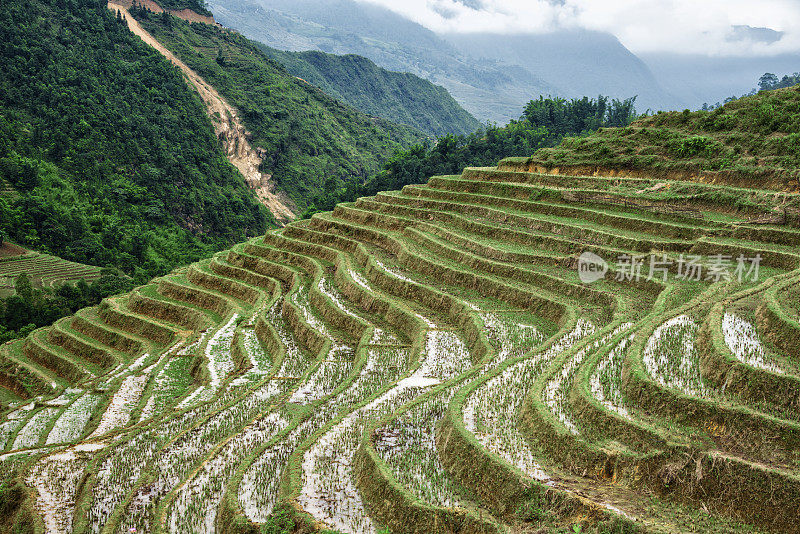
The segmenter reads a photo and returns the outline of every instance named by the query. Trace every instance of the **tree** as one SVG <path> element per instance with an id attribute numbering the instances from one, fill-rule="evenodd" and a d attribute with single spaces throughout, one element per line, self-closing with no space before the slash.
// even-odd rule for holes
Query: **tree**
<path id="1" fill-rule="evenodd" d="M 758 85 L 760 90 L 769 90 L 773 89 L 778 85 L 779 81 L 778 77 L 772 73 L 766 73 L 760 77 Z"/>

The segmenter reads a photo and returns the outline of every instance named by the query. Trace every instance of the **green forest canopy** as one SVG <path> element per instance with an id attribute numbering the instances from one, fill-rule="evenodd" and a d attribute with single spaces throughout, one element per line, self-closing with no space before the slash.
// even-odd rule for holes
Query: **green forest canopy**
<path id="1" fill-rule="evenodd" d="M 430 135 L 441 136 L 448 134 L 468 134 L 480 128 L 481 123 L 460 106 L 446 89 L 410 73 L 394 72 L 381 68 L 367 58 L 353 54 L 337 55 L 316 51 L 291 52 L 279 50 L 256 43 L 268 56 L 283 64 L 290 73 L 320 88 L 326 93 L 370 115 L 381 117 L 399 124 L 406 124 Z"/>
<path id="2" fill-rule="evenodd" d="M 0 228 L 13 242 L 79 262 L 118 268 L 142 282 L 268 229 L 271 219 L 222 152 L 200 98 L 188 88 L 178 70 L 138 38 L 102 4 L 92 0 L 8 0 L 0 3 L 0 55 L 4 64 L 0 74 L 0 175 L 14 187 L 0 194 Z"/>

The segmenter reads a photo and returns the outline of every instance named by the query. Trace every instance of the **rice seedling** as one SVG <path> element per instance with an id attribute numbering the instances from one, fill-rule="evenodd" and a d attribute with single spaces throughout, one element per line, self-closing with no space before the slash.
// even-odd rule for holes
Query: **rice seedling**
<path id="1" fill-rule="evenodd" d="M 187 356 L 172 356 L 154 378 L 154 384 L 153 391 L 143 409 L 140 416 L 139 421 L 145 421 L 162 413 L 174 404 L 177 399 L 181 398 L 191 385 L 193 381 L 191 374 L 192 358 Z"/>
<path id="2" fill-rule="evenodd" d="M 455 392 L 455 388 L 449 388 L 408 410 L 385 426 L 377 430 L 376 450 L 391 469 L 396 480 L 424 502 L 433 506 L 448 507 L 460 506 L 463 500 L 458 487 L 448 476 L 439 460 L 435 443 L 436 427 Z"/>
<path id="3" fill-rule="evenodd" d="M 8 440 L 25 424 L 25 420 L 15 419 L 8 420 L 0 424 L 0 450 L 5 450 Z"/>
<path id="4" fill-rule="evenodd" d="M 274 420 L 269 418 L 256 419 L 274 398 L 293 386 L 293 380 L 270 380 L 253 390 L 254 385 L 263 380 L 263 374 L 256 372 L 250 372 L 233 382 L 211 402 L 200 404 L 176 418 L 169 419 L 167 424 L 143 433 L 146 439 L 135 438 L 129 449 L 150 464 L 157 475 L 153 482 L 136 493 L 131 504 L 126 510 L 122 522 L 127 528 L 146 529 L 152 520 L 152 513 L 159 500 L 189 475 L 197 464 L 213 450 L 224 436 L 235 436 L 231 439 L 232 449 L 224 448 L 219 459 L 209 464 L 225 472 L 232 468 L 229 464 L 241 446 L 254 447 L 268 439 L 278 426 L 286 424 L 287 419 Z M 285 359 L 278 375 L 283 377 L 296 374 L 302 377 L 310 361 L 299 348 L 283 320 L 278 302 L 267 314 L 285 346 Z M 205 523 L 199 517 L 211 513 L 192 497 L 186 495 L 180 498 L 172 513 L 177 517 L 191 516 L 196 529 Z M 215 495 L 221 491 L 222 476 L 202 476 L 195 483 Z M 106 493 L 106 501 L 98 507 L 97 518 L 101 517 L 105 510 L 112 509 L 120 498 Z M 204 416 L 213 413 L 209 418 L 190 432 L 182 432 Z M 139 474 L 126 480 L 126 486 L 132 488 Z M 108 476 L 107 484 L 114 480 Z"/>
<path id="5" fill-rule="evenodd" d="M 20 469 L 28 462 L 32 455 L 36 454 L 38 450 L 22 450 L 24 451 L 7 452 L 9 453 L 0 454 L 0 481 L 6 481 L 11 479 L 20 473 Z"/>
<path id="6" fill-rule="evenodd" d="M 232 371 L 236 366 L 231 354 L 231 345 L 237 325 L 238 314 L 234 313 L 226 325 L 219 329 L 208 342 L 205 352 L 210 378 L 210 388 L 216 390 Z"/>
<path id="7" fill-rule="evenodd" d="M 345 360 L 326 360 L 321 363 L 317 369 L 305 383 L 296 391 L 291 395 L 290 402 L 301 404 L 307 404 L 319 400 L 333 391 L 350 373 L 353 367 L 353 362 Z M 334 355 L 329 354 L 329 357 Z"/>
<path id="8" fill-rule="evenodd" d="M 317 412 L 314 416 L 296 427 L 280 440 L 266 448 L 256 461 L 250 466 L 243 476 L 238 496 L 239 502 L 248 518 L 256 522 L 265 522 L 273 510 L 277 500 L 280 481 L 286 469 L 290 455 L 306 438 L 313 434 L 315 430 L 322 427 L 324 423 Z"/>
<path id="9" fill-rule="evenodd" d="M 90 438 L 101 436 L 111 431 L 124 426 L 128 423 L 131 413 L 139 402 L 146 385 L 149 378 L 149 374 L 145 373 L 138 375 L 132 375 L 124 380 L 112 398 L 97 427 L 94 432 L 90 435 Z"/>
<path id="10" fill-rule="evenodd" d="M 43 408 L 33 414 L 31 417 L 19 431 L 11 447 L 11 450 L 28 448 L 37 446 L 43 437 L 42 435 L 44 431 L 55 418 L 59 416 L 60 410 L 57 408 Z"/>
<path id="11" fill-rule="evenodd" d="M 226 484 L 241 459 L 272 438 L 279 432 L 288 426 L 289 420 L 280 413 L 274 412 L 256 421 L 226 443 L 222 447 L 211 460 L 204 464 L 196 475 L 179 489 L 169 515 L 170 532 L 193 534 L 200 533 L 213 533 L 215 529 L 216 514 Z"/>
<path id="12" fill-rule="evenodd" d="M 88 514 L 89 523 L 93 533 L 98 533 L 118 505 L 135 486 L 146 467 L 150 466 L 156 456 L 156 451 L 188 429 L 205 416 L 225 406 L 235 398 L 235 394 L 229 393 L 220 396 L 212 402 L 200 405 L 175 417 L 166 419 L 158 424 L 137 434 L 128 440 L 118 440 L 109 446 L 110 454 L 100 464 L 92 490 L 92 502 Z M 137 495 L 138 499 L 146 501 L 151 492 L 143 489 Z"/>
<path id="13" fill-rule="evenodd" d="M 47 445 L 73 442 L 79 439 L 83 434 L 86 426 L 91 417 L 102 401 L 102 396 L 90 393 L 85 393 L 69 406 L 61 415 L 56 422 L 49 434 L 46 441 Z"/>
<path id="14" fill-rule="evenodd" d="M 294 429 L 283 439 L 268 447 L 245 472 L 240 485 L 238 499 L 247 516 L 253 521 L 264 522 L 271 513 L 277 501 L 277 490 L 291 454 L 298 446 L 340 414 L 346 414 L 352 410 L 352 406 L 357 405 L 367 400 L 394 379 L 402 374 L 408 363 L 408 349 L 389 347 L 371 347 L 369 352 L 367 361 L 355 381 L 340 394 L 329 398 L 314 406 L 313 414 Z"/>
<path id="15" fill-rule="evenodd" d="M 367 291 L 373 291 L 368 281 L 361 274 L 357 272 L 352 270 L 348 270 L 349 275 L 355 282 L 357 284 Z"/>
<path id="16" fill-rule="evenodd" d="M 245 327 L 241 332 L 243 345 L 250 361 L 252 365 L 252 372 L 264 375 L 268 374 L 272 368 L 273 362 L 268 352 L 265 350 L 252 327 Z"/>
<path id="17" fill-rule="evenodd" d="M 625 405 L 620 383 L 625 352 L 628 346 L 635 336 L 631 335 L 620 341 L 598 365 L 590 380 L 590 384 L 593 396 L 606 408 L 626 418 L 631 418 Z"/>
<path id="18" fill-rule="evenodd" d="M 46 456 L 35 464 L 26 477 L 25 482 L 36 490 L 36 509 L 42 515 L 47 533 L 71 533 L 75 502 L 79 486 L 83 478 L 85 467 L 91 457 L 90 453 L 76 446 L 70 449 Z"/>
<path id="19" fill-rule="evenodd" d="M 54 407 L 64 407 L 69 405 L 81 395 L 84 391 L 83 389 L 75 388 L 66 388 L 56 397 L 48 400 L 43 403 L 47 406 Z"/>
<path id="20" fill-rule="evenodd" d="M 292 294 L 291 301 L 297 306 L 306 322 L 313 328 L 329 339 L 334 339 L 334 336 L 322 318 L 313 310 L 309 301 L 308 287 L 304 285 Z"/>
<path id="21" fill-rule="evenodd" d="M 276 377 L 284 379 L 288 378 L 293 379 L 298 379 L 304 375 L 311 361 L 309 356 L 301 347 L 283 318 L 279 301 L 275 304 L 267 314 L 266 318 L 277 334 L 284 349 L 284 360 L 280 368 L 276 373 Z M 293 387 L 294 385 L 292 380 L 284 380 L 282 383 L 284 392 Z"/>
<path id="22" fill-rule="evenodd" d="M 123 522 L 131 528 L 146 529 L 153 521 L 153 510 L 158 501 L 187 477 L 201 460 L 209 455 L 221 439 L 239 432 L 263 412 L 272 397 L 278 394 L 279 389 L 269 382 L 231 405 L 212 415 L 198 426 L 186 425 L 182 428 L 192 428 L 191 432 L 182 432 L 155 455 L 152 461 L 155 480 L 146 488 L 141 489 L 134 498 L 134 502 L 127 508 Z"/>
<path id="23" fill-rule="evenodd" d="M 318 439 L 304 455 L 302 464 L 303 474 L 303 485 L 299 503 L 318 520 L 337 530 L 358 534 L 368 534 L 374 532 L 374 526 L 366 513 L 352 476 L 352 461 L 367 422 L 386 416 L 403 404 L 420 395 L 424 389 L 398 384 L 374 400 L 348 414 Z M 368 359 L 364 369 L 352 387 L 349 396 L 354 401 L 368 398 L 386 384 L 398 379 L 408 362 L 408 350 L 390 347 L 374 347 L 369 350 Z"/>
<path id="24" fill-rule="evenodd" d="M 522 401 L 527 394 L 536 377 L 553 358 L 567 350 L 583 338 L 596 332 L 594 325 L 581 319 L 572 331 L 563 336 L 546 350 L 540 351 L 527 358 L 509 365 L 502 372 L 479 387 L 467 398 L 463 410 L 464 421 L 466 429 L 473 434 L 486 449 L 496 454 L 534 479 L 546 482 L 549 478 L 539 465 L 529 448 L 524 438 L 514 424 L 508 422 L 515 421 Z"/>
<path id="25" fill-rule="evenodd" d="M 771 360 L 760 340 L 755 327 L 748 321 L 732 313 L 725 313 L 722 322 L 722 333 L 727 346 L 739 361 L 756 368 L 778 374 L 786 373 L 777 362 Z"/>
<path id="26" fill-rule="evenodd" d="M 519 320 L 523 314 L 511 312 L 496 312 L 492 313 L 482 313 L 481 316 L 487 331 L 490 340 L 494 341 L 499 347 L 498 356 L 495 360 L 497 364 L 511 357 L 516 357 L 520 356 L 544 340 L 544 335 L 534 324 L 527 324 Z"/>
<path id="27" fill-rule="evenodd" d="M 324 294 L 341 310 L 346 314 L 352 317 L 361 319 L 370 322 L 364 318 L 364 314 L 357 310 L 346 301 L 344 297 L 327 278 L 322 277 L 318 284 L 319 290 Z M 370 344 L 399 344 L 400 342 L 395 335 L 375 326 L 373 336 L 370 341 Z"/>
<path id="28" fill-rule="evenodd" d="M 680 315 L 657 327 L 647 342 L 643 352 L 643 362 L 648 373 L 661 385 L 676 389 L 688 395 L 707 397 L 711 394 L 700 373 L 699 356 L 694 343 L 700 327 L 694 319 L 687 315 Z"/>
<path id="29" fill-rule="evenodd" d="M 222 328 L 218 329 L 208 341 L 204 352 L 210 379 L 209 384 L 198 387 L 195 391 L 176 406 L 181 409 L 208 402 L 217 392 L 223 382 L 236 366 L 231 353 L 231 344 L 237 327 L 236 322 L 239 314 L 234 314 L 231 318 Z"/>
<path id="30" fill-rule="evenodd" d="M 6 449 L 13 444 L 13 439 L 20 428 L 24 426 L 36 408 L 36 402 L 30 401 L 16 407 L 6 415 L 6 421 L 0 424 L 0 450 Z"/>
<path id="31" fill-rule="evenodd" d="M 110 443 L 108 447 L 111 452 L 100 464 L 97 471 L 91 493 L 92 502 L 87 514 L 90 529 L 94 534 L 98 534 L 102 528 L 108 521 L 117 506 L 134 486 L 159 444 L 156 433 L 152 431 L 146 431 L 138 434 L 128 441 L 115 441 Z M 172 424 L 167 423 L 163 429 L 164 433 L 168 433 L 171 426 L 175 430 Z M 184 422 L 179 417 L 175 421 Z"/>
<path id="32" fill-rule="evenodd" d="M 411 278 L 402 273 L 399 269 L 394 269 L 387 266 L 379 260 L 375 258 L 375 262 L 377 266 L 391 276 L 399 280 L 406 282 L 415 283 L 415 281 Z"/>
<path id="33" fill-rule="evenodd" d="M 379 436 L 376 449 L 391 468 L 397 480 L 425 502 L 437 506 L 455 506 L 460 500 L 457 496 L 457 488 L 449 479 L 439 461 L 434 440 L 436 427 L 456 389 L 451 386 L 405 412 L 377 431 Z M 469 352 L 465 343 L 456 333 L 448 331 L 429 331 L 426 342 L 425 359 L 416 375 L 419 381 L 409 380 L 401 382 L 403 387 L 431 385 L 449 380 L 467 371 L 472 365 Z"/>
<path id="34" fill-rule="evenodd" d="M 144 368 L 150 357 L 149 353 L 143 354 L 128 366 L 122 365 L 117 368 L 116 372 L 112 373 L 101 382 L 106 386 L 111 384 L 121 377 L 135 373 Z"/>
<path id="35" fill-rule="evenodd" d="M 180 352 L 183 354 L 190 355 L 195 354 L 200 347 L 204 342 L 210 331 L 205 330 L 192 342 L 184 347 Z"/>
<path id="36" fill-rule="evenodd" d="M 633 323 L 624 323 L 601 339 L 595 341 L 584 347 L 566 360 L 561 368 L 547 383 L 543 391 L 543 401 L 548 408 L 569 431 L 577 435 L 579 432 L 576 424 L 571 415 L 571 410 L 568 400 L 568 393 L 573 384 L 575 373 L 587 356 L 601 347 L 606 345 L 615 337 L 631 327 Z"/>

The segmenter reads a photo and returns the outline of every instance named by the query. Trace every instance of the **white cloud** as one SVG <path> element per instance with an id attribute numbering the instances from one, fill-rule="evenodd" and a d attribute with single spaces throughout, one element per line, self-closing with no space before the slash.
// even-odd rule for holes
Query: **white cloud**
<path id="1" fill-rule="evenodd" d="M 794 0 L 489 0 L 364 0 L 385 6 L 437 32 L 543 33 L 561 28 L 583 28 L 614 33 L 622 43 L 635 52 L 658 52 L 662 51 L 732 56 L 774 55 L 781 53 L 800 53 L 800 1 Z M 762 31 L 745 31 L 736 27 L 768 28 L 777 32 L 778 40 L 763 39 L 763 35 L 777 35 Z"/>

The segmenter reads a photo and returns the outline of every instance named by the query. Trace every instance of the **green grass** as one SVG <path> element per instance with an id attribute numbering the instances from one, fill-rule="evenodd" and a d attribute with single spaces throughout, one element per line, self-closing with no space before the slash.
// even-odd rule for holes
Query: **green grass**
<path id="1" fill-rule="evenodd" d="M 800 161 L 800 85 L 789 88 L 764 92 L 734 101 L 712 111 L 660 113 L 640 120 L 625 128 L 605 129 L 586 137 L 567 138 L 559 147 L 538 150 L 532 160 L 547 167 L 596 166 L 612 169 L 650 171 L 657 177 L 672 172 L 692 174 L 702 171 L 724 171 L 733 173 L 744 187 L 790 189 L 797 191 Z"/>

